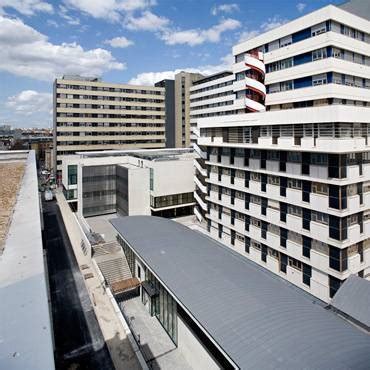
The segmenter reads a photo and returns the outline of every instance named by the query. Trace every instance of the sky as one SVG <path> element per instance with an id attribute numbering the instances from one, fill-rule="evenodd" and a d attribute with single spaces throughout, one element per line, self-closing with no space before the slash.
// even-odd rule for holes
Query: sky
<path id="1" fill-rule="evenodd" d="M 234 45 L 326 5 L 342 3 L 343 0 L 243 0 L 236 1 L 212 0 L 40 0 L 0 0 L 0 125 L 9 124 L 15 127 L 52 127 L 52 86 L 54 79 L 65 74 L 76 74 L 101 77 L 105 81 L 120 83 L 152 84 L 164 78 L 172 78 L 179 70 L 198 71 L 207 75 L 231 67 L 232 61 L 231 50 Z"/>

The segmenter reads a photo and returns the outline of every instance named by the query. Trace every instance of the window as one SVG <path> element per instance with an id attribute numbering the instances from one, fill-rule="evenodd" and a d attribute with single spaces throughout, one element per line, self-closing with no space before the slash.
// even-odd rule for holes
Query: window
<path id="1" fill-rule="evenodd" d="M 293 88 L 293 81 L 285 81 L 280 83 L 280 89 L 281 91 L 285 91 L 292 90 Z"/>
<path id="2" fill-rule="evenodd" d="M 327 224 L 329 223 L 329 219 L 328 215 L 320 212 L 312 212 L 311 218 L 312 216 L 312 221 L 313 221 L 328 225 Z"/>
<path id="3" fill-rule="evenodd" d="M 68 168 L 68 185 L 76 185 L 77 183 L 77 165 L 69 165 Z"/>
<path id="4" fill-rule="evenodd" d="M 289 257 L 289 266 L 290 266 L 296 269 L 301 271 L 302 267 L 302 263 L 299 261 L 293 258 Z"/>
<path id="5" fill-rule="evenodd" d="M 326 32 L 326 22 L 323 22 L 319 24 L 312 27 L 311 30 L 311 36 L 313 37 Z"/>
<path id="6" fill-rule="evenodd" d="M 326 195 L 328 195 L 328 185 L 323 183 L 312 182 L 312 189 L 313 193 L 321 194 Z"/>
<path id="7" fill-rule="evenodd" d="M 291 214 L 292 215 L 301 217 L 302 215 L 302 208 L 296 206 L 290 205 L 288 205 L 288 214 Z"/>
<path id="8" fill-rule="evenodd" d="M 288 179 L 288 188 L 296 189 L 301 190 L 302 188 L 302 184 L 301 180 L 293 179 Z"/>
<path id="9" fill-rule="evenodd" d="M 315 86 L 326 84 L 327 84 L 327 77 L 326 73 L 324 74 L 317 75 L 312 77 L 312 85 Z"/>
<path id="10" fill-rule="evenodd" d="M 280 205 L 279 201 L 271 200 L 273 199 L 268 199 L 268 207 L 276 210 L 280 210 Z"/>
<path id="11" fill-rule="evenodd" d="M 268 176 L 268 184 L 275 185 L 279 186 L 280 184 L 280 177 L 276 176 Z"/>
<path id="12" fill-rule="evenodd" d="M 259 173 L 252 172 L 251 175 L 251 180 L 260 182 L 261 176 Z"/>
<path id="13" fill-rule="evenodd" d="M 323 49 L 314 50 L 312 53 L 312 59 L 313 61 L 326 58 L 327 57 L 327 53 L 326 48 L 321 48 Z"/>
<path id="14" fill-rule="evenodd" d="M 154 169 L 152 168 L 150 168 L 150 190 L 153 191 L 154 189 Z"/>

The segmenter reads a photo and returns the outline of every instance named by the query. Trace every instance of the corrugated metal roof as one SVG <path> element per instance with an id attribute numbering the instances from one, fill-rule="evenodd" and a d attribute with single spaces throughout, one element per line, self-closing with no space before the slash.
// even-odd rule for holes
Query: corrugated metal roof
<path id="1" fill-rule="evenodd" d="M 333 307 L 350 316 L 370 328 L 370 282 L 355 275 L 351 275 L 342 285 L 335 295 L 331 303 Z"/>
<path id="2" fill-rule="evenodd" d="M 332 312 L 325 310 L 323 304 L 310 295 L 212 239 L 171 220 L 148 216 L 132 216 L 111 220 L 113 225 L 140 257 L 154 272 L 176 298 L 193 316 L 219 345 L 241 368 L 262 369 L 370 369 L 370 336 L 359 330 Z"/>

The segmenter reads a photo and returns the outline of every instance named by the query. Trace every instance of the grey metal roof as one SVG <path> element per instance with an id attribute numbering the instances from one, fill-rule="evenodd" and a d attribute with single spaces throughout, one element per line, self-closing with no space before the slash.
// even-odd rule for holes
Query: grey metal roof
<path id="1" fill-rule="evenodd" d="M 160 279 L 174 296 L 193 316 L 219 345 L 241 368 L 260 369 L 370 369 L 370 336 L 359 330 L 332 312 L 325 310 L 323 304 L 310 295 L 212 239 L 171 220 L 149 216 L 130 216 L 110 220 L 113 225 L 140 257 Z"/>
<path id="2" fill-rule="evenodd" d="M 350 0 L 336 6 L 342 9 L 360 17 L 370 20 L 370 2 L 367 0 Z"/>
<path id="3" fill-rule="evenodd" d="M 355 275 L 351 275 L 342 285 L 335 295 L 332 301 L 332 306 L 355 319 L 370 328 L 370 282 L 367 280 L 359 277 Z"/>

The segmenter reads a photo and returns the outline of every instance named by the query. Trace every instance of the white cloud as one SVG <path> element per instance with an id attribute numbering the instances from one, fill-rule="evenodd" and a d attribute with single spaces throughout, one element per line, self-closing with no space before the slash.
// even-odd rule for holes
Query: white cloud
<path id="1" fill-rule="evenodd" d="M 225 56 L 220 60 L 220 64 L 216 65 L 207 65 L 196 67 L 182 69 L 170 70 L 159 72 L 146 72 L 138 74 L 138 75 L 130 80 L 129 83 L 139 85 L 153 85 L 155 83 L 164 79 L 174 79 L 174 75 L 182 71 L 198 73 L 205 75 L 209 75 L 225 70 L 230 70 L 233 62 L 233 57 L 231 54 Z"/>
<path id="2" fill-rule="evenodd" d="M 143 10 L 147 9 L 153 5 L 155 5 L 155 0 L 64 0 L 64 2 L 68 7 L 76 9 L 81 11 L 95 18 L 102 18 L 107 19 L 114 22 L 118 22 L 122 20 L 122 15 L 128 12 L 132 12 L 138 10 Z"/>
<path id="3" fill-rule="evenodd" d="M 282 19 L 280 16 L 276 15 L 272 17 L 267 19 L 267 21 L 262 23 L 257 29 L 247 30 L 242 32 L 239 37 L 239 43 L 246 41 L 255 37 L 264 32 L 268 31 L 272 29 L 280 26 L 284 24 L 289 20 L 285 19 Z"/>
<path id="4" fill-rule="evenodd" d="M 222 34 L 223 33 L 230 30 L 233 30 L 240 27 L 241 25 L 239 21 L 230 18 L 221 20 L 220 23 L 210 28 L 205 30 L 198 29 L 194 29 L 179 31 L 166 30 L 161 36 L 167 45 L 186 44 L 193 46 L 202 44 L 205 42 L 213 42 L 211 43 L 219 42 Z"/>
<path id="5" fill-rule="evenodd" d="M 53 12 L 53 6 L 49 3 L 45 1 L 39 0 L 0 0 L 0 14 L 5 14 L 5 8 L 12 8 L 22 14 L 27 16 L 31 16 L 38 12 L 42 12 L 51 13 Z"/>
<path id="6" fill-rule="evenodd" d="M 0 16 L 0 48 L 1 52 L 0 65 L 0 70 L 8 72 L 17 75 L 30 77 L 36 79 L 49 81 L 63 74 L 71 74 L 90 75 L 97 76 L 108 70 L 121 70 L 125 69 L 125 64 L 119 62 L 113 57 L 109 51 L 100 48 L 88 50 L 84 50 L 81 46 L 76 43 L 71 43 L 53 44 L 49 42 L 47 37 L 24 23 L 18 19 L 12 19 Z"/>
<path id="7" fill-rule="evenodd" d="M 211 9 L 211 14 L 215 16 L 216 15 L 222 12 L 224 13 L 228 13 L 228 14 L 239 11 L 240 10 L 238 4 L 234 3 L 230 3 L 232 4 L 222 4 L 215 6 Z"/>
<path id="8" fill-rule="evenodd" d="M 287 19 L 282 19 L 280 16 L 276 15 L 274 17 L 268 18 L 266 22 L 262 23 L 261 28 L 262 31 L 268 31 L 272 29 L 276 28 L 286 23 L 287 21 Z"/>
<path id="9" fill-rule="evenodd" d="M 299 13 L 302 13 L 306 7 L 306 4 L 301 2 L 297 4 L 296 7 Z"/>
<path id="10" fill-rule="evenodd" d="M 67 23 L 71 25 L 76 25 L 76 26 L 80 24 L 80 20 L 78 17 L 74 17 L 69 14 L 67 8 L 61 5 L 59 7 L 59 16 L 65 20 L 66 20 Z"/>
<path id="11" fill-rule="evenodd" d="M 32 90 L 25 90 L 14 96 L 9 96 L 6 103 L 6 107 L 10 108 L 16 113 L 24 115 L 29 116 L 36 113 L 45 112 L 50 113 L 52 109 L 52 93 L 42 93 Z"/>
<path id="12" fill-rule="evenodd" d="M 127 29 L 134 30 L 139 30 L 152 31 L 163 30 L 169 24 L 169 20 L 167 18 L 158 16 L 150 11 L 144 11 L 139 17 L 135 17 L 131 14 L 125 18 L 125 25 Z"/>
<path id="13" fill-rule="evenodd" d="M 114 48 L 125 48 L 129 46 L 134 44 L 134 42 L 130 40 L 123 36 L 119 37 L 116 37 L 109 40 L 105 40 L 104 43 L 109 45 Z"/>
<path id="14" fill-rule="evenodd" d="M 48 19 L 46 23 L 48 23 L 46 24 L 52 27 L 59 28 L 59 24 L 55 21 L 51 19 Z"/>
<path id="15" fill-rule="evenodd" d="M 250 31 L 243 31 L 240 35 L 239 37 L 239 41 L 240 43 L 246 41 L 255 37 L 261 32 L 257 30 L 252 30 Z"/>

